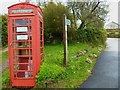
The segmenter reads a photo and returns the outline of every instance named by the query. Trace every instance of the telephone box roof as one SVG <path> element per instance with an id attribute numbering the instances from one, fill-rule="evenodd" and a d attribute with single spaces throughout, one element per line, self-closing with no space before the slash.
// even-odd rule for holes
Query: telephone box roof
<path id="1" fill-rule="evenodd" d="M 42 9 L 40 7 L 33 4 L 27 3 L 28 2 L 23 2 L 21 3 L 14 4 L 8 7 L 8 9 L 19 5 L 29 5 L 40 9 L 43 15 Z"/>

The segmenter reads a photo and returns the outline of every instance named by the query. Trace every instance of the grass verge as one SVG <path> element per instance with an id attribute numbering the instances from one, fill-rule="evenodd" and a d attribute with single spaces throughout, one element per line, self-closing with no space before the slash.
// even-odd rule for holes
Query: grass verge
<path id="1" fill-rule="evenodd" d="M 10 81 L 9 74 L 9 69 L 6 69 L 2 74 L 2 78 L 0 78 L 0 84 L 2 81 L 2 88 L 8 88 L 10 83 L 8 82 Z"/>
<path id="2" fill-rule="evenodd" d="M 7 61 L 8 57 L 8 51 L 4 52 L 2 52 L 2 64 L 3 64 Z"/>
<path id="3" fill-rule="evenodd" d="M 6 68 L 4 72 L 2 72 L 2 78 L 0 78 L 0 83 L 2 83 L 2 88 L 8 88 L 9 86 L 9 69 L 7 67 L 7 70 Z M 8 59 L 8 52 L 6 51 L 7 52 L 2 52 L 2 65 L 4 65 L 4 62 L 5 64 Z"/>
<path id="4" fill-rule="evenodd" d="M 69 44 L 68 47 L 68 62 L 67 67 L 64 67 L 63 64 L 63 54 L 64 56 L 63 49 L 63 45 L 46 45 L 45 48 L 45 60 L 43 64 L 41 65 L 40 70 L 40 71 L 36 77 L 37 86 L 35 87 L 39 88 L 43 88 L 47 87 L 52 88 L 71 88 L 78 87 L 92 74 L 87 70 L 92 70 L 96 61 L 96 58 L 92 58 L 90 59 L 94 62 L 91 64 L 89 64 L 85 62 L 86 58 L 91 54 L 93 53 L 99 56 L 101 52 L 104 48 L 103 46 L 93 47 L 87 44 L 83 44 L 77 43 L 79 44 Z M 2 80 L 2 87 L 4 88 L 9 87 L 9 69 L 6 69 L 6 71 L 4 71 L 2 75 L 2 79 L 0 79 L 0 83 Z M 86 49 L 89 51 L 83 56 L 75 58 L 71 58 L 71 56 L 77 55 L 75 54 L 85 49 Z M 7 58 L 7 56 L 6 52 L 4 53 L 3 53 L 5 58 Z M 100 51 L 98 50 L 101 49 Z"/>
<path id="5" fill-rule="evenodd" d="M 103 46 L 93 47 L 87 44 L 83 44 L 84 43 L 80 44 L 69 44 L 68 49 L 68 62 L 67 67 L 64 67 L 63 64 L 63 46 L 61 45 L 47 45 L 45 48 L 45 60 L 43 64 L 40 69 L 40 71 L 36 77 L 37 79 L 37 87 L 40 88 L 46 88 L 44 87 L 53 88 L 76 88 L 80 86 L 91 74 L 88 70 L 91 71 L 93 69 L 94 65 L 96 62 L 96 58 L 89 58 L 91 59 L 93 63 L 91 64 L 86 63 L 86 57 L 87 59 L 90 54 L 97 54 L 95 55 L 99 56 L 101 52 L 104 47 Z M 84 55 L 80 57 L 75 58 L 71 58 L 71 56 L 77 55 L 75 54 L 85 49 L 88 51 L 85 55 Z"/>

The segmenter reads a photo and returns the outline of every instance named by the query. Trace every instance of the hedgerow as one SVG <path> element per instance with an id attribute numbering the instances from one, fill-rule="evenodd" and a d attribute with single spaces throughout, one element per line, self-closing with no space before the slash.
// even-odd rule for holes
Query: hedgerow
<path id="1" fill-rule="evenodd" d="M 106 41 L 107 35 L 107 33 L 105 29 L 101 30 L 97 30 L 97 29 L 92 27 L 88 27 L 88 28 L 79 29 L 78 32 L 78 38 L 80 42 L 85 42 L 89 43 L 93 45 L 97 45 L 97 46 L 101 44 L 104 45 Z"/>

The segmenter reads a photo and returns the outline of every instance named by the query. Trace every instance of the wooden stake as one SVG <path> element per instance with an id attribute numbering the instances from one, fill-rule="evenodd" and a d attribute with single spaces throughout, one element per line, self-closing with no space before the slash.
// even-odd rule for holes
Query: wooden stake
<path id="1" fill-rule="evenodd" d="M 66 19 L 66 15 L 64 15 L 64 19 L 63 22 L 64 20 L 63 24 L 64 28 L 63 26 L 63 36 L 64 48 L 64 65 L 67 66 L 68 57 L 67 59 L 68 55 L 67 48 L 67 28 Z"/>

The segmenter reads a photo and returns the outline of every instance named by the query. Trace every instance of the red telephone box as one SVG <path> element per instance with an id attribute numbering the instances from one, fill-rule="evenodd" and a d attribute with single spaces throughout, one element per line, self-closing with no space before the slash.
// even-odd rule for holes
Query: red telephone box
<path id="1" fill-rule="evenodd" d="M 43 17 L 43 13 L 40 7 L 32 4 L 26 3 L 28 2 L 25 2 L 21 3 L 15 4 L 9 7 L 8 8 L 8 39 L 9 57 L 10 77 L 10 82 L 11 86 L 20 87 L 30 87 L 35 86 L 36 82 L 36 77 L 35 77 L 39 70 L 39 68 L 44 59 L 44 26 Z"/>

